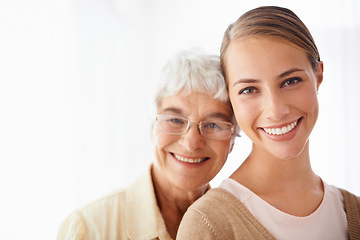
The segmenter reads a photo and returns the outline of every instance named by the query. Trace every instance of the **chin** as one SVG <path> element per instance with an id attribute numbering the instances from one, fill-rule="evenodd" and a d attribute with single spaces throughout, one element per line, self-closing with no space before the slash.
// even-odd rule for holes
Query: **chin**
<path id="1" fill-rule="evenodd" d="M 281 160 L 290 160 L 299 157 L 303 152 L 304 147 L 300 149 L 295 149 L 289 150 L 291 149 L 286 149 L 286 151 L 278 151 L 276 152 L 272 151 L 272 155 Z"/>

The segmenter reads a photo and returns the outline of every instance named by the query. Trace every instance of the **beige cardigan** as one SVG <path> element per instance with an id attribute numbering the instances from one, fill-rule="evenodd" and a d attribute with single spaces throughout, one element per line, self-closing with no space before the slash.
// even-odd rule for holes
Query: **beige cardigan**
<path id="1" fill-rule="evenodd" d="M 166 226 L 158 207 L 154 191 L 151 175 L 151 167 L 144 175 L 126 189 L 116 192 L 89 205 L 74 212 L 63 222 L 58 235 L 57 240 L 113 240 L 142 239 L 146 240 L 151 239 L 168 240 L 172 239 L 166 230 Z"/>
<path id="2" fill-rule="evenodd" d="M 230 239 L 234 240 L 239 239 L 275 239 L 256 219 L 238 199 L 230 193 L 222 189 L 218 188 L 209 190 L 206 194 L 192 205 L 185 214 L 179 228 L 178 232 L 177 239 L 182 240 L 209 239 L 226 240 Z M 360 198 L 344 190 L 340 189 L 344 197 L 345 209 L 347 217 L 350 240 L 356 239 L 360 239 Z"/>

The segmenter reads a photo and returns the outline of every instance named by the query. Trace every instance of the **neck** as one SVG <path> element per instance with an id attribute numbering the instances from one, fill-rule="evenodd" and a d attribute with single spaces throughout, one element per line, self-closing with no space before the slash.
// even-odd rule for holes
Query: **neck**
<path id="1" fill-rule="evenodd" d="M 195 189 L 189 190 L 184 189 L 180 187 L 175 186 L 164 178 L 158 170 L 154 167 L 152 171 L 153 182 L 158 205 L 167 228 L 168 232 L 174 240 L 181 220 L 188 207 L 205 193 L 209 189 L 209 185 L 207 184 Z"/>
<path id="2" fill-rule="evenodd" d="M 321 202 L 323 194 L 323 189 L 321 180 L 312 170 L 309 157 L 309 148 L 308 143 L 301 153 L 290 159 L 280 159 L 266 153 L 263 150 L 257 149 L 255 145 L 250 155 L 239 168 L 234 173 L 231 177 L 249 189 L 271 205 L 285 212 L 299 216 L 305 216 L 315 210 Z M 307 201 L 309 204 L 300 209 L 298 206 L 303 201 Z"/>
<path id="3" fill-rule="evenodd" d="M 244 162 L 234 173 L 230 178 L 238 179 L 245 182 L 255 183 L 257 182 L 270 183 L 276 183 L 275 185 L 279 187 L 300 182 L 307 182 L 311 176 L 315 176 L 310 163 L 308 142 L 302 152 L 293 158 L 287 159 L 280 159 L 254 146 L 252 151 Z"/>

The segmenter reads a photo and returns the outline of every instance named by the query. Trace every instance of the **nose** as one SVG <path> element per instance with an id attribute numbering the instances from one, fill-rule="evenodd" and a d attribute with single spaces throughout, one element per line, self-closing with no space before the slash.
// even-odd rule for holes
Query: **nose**
<path id="1" fill-rule="evenodd" d="M 196 124 L 193 124 L 187 132 L 181 136 L 179 140 L 179 144 L 186 150 L 190 152 L 191 152 L 195 151 L 204 147 L 205 145 L 204 137 L 200 134 L 199 130 Z"/>
<path id="2" fill-rule="evenodd" d="M 264 109 L 267 118 L 272 120 L 275 121 L 279 121 L 289 114 L 290 110 L 289 105 L 289 103 L 284 95 L 283 97 L 280 93 L 274 92 L 276 93 L 269 93 L 265 99 L 264 100 L 264 105 L 265 105 Z"/>

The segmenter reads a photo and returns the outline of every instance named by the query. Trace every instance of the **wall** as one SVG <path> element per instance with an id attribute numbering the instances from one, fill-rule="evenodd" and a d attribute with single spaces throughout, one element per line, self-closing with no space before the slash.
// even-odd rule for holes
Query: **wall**
<path id="1" fill-rule="evenodd" d="M 0 11 L 0 182 L 2 195 L 0 209 L 0 239 L 54 239 L 61 221 L 74 209 L 91 201 L 117 188 L 124 187 L 144 171 L 153 159 L 153 153 L 150 134 L 152 90 L 161 69 L 167 59 L 178 51 L 192 47 L 200 47 L 210 53 L 218 54 L 223 32 L 228 25 L 249 9 L 262 5 L 278 5 L 288 7 L 297 13 L 309 27 L 318 45 L 325 68 L 324 81 L 319 92 L 320 114 L 317 125 L 311 136 L 311 157 L 314 170 L 327 182 L 347 189 L 360 195 L 359 155 L 360 115 L 359 99 L 360 81 L 357 70 L 360 65 L 360 5 L 358 1 L 277 1 L 189 1 L 170 1 L 160 0 L 146 1 L 54 0 L 10 1 L 1 0 Z M 251 144 L 247 136 L 237 139 L 235 148 L 223 170 L 213 181 L 211 185 L 216 186 L 240 164 L 250 151 Z"/>

